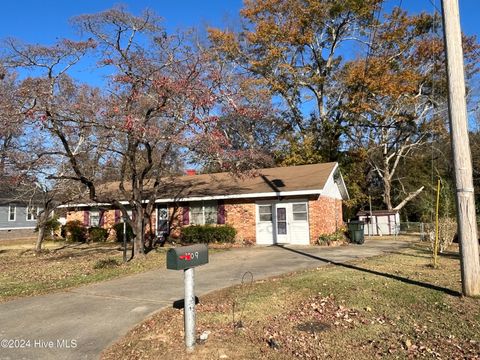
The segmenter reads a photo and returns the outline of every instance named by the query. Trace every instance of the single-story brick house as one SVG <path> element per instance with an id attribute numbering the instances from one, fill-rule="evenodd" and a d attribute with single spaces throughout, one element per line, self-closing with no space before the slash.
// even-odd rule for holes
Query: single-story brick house
<path id="1" fill-rule="evenodd" d="M 315 242 L 320 235 L 334 232 L 343 226 L 342 201 L 348 199 L 348 193 L 336 162 L 319 164 L 261 169 L 255 176 L 236 177 L 229 173 L 193 174 L 176 177 L 165 188 L 165 195 L 156 200 L 156 210 L 149 227 L 156 235 L 166 232 L 173 236 L 179 236 L 183 227 L 195 224 L 229 224 L 237 230 L 237 241 L 265 245 L 281 243 L 307 245 Z M 80 220 L 87 226 L 101 226 L 109 228 L 114 224 L 121 221 L 120 211 L 99 205 L 84 203 L 68 207 L 67 220 Z"/>

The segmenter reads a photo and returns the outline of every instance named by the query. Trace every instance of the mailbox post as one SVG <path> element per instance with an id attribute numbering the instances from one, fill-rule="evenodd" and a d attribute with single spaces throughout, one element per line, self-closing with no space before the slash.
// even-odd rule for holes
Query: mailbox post
<path id="1" fill-rule="evenodd" d="M 185 344 L 188 351 L 192 351 L 195 345 L 195 298 L 194 285 L 195 281 L 194 276 L 194 268 L 208 263 L 208 247 L 204 244 L 197 244 L 195 245 L 179 247 L 170 249 L 167 253 L 167 269 L 176 270 L 184 270 L 184 320 Z"/>

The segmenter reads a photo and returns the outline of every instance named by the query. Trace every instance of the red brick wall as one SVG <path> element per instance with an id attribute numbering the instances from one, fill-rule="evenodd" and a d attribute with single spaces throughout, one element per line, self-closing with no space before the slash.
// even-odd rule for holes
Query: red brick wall
<path id="1" fill-rule="evenodd" d="M 256 208 L 254 202 L 245 202 L 245 200 L 230 200 L 225 203 L 226 223 L 234 227 L 237 230 L 236 243 L 250 243 L 255 244 L 256 240 Z"/>
<path id="2" fill-rule="evenodd" d="M 309 200 L 309 218 L 310 240 L 311 244 L 314 244 L 320 235 L 330 234 L 343 227 L 342 201 L 337 199 L 322 196 L 318 199 L 314 200 Z"/>
<path id="3" fill-rule="evenodd" d="M 309 207 L 309 220 L 310 242 L 314 244 L 320 235 L 332 233 L 344 226 L 342 212 L 342 201 L 340 200 L 327 197 L 321 197 L 318 199 L 312 199 L 308 201 Z M 240 200 L 229 200 L 225 201 L 225 223 L 234 227 L 237 231 L 237 243 L 256 243 L 256 208 L 254 200 Z M 169 217 L 172 237 L 179 237 L 183 225 L 183 208 L 169 205 Z M 104 212 L 104 227 L 109 229 L 114 225 L 115 217 L 115 210 L 110 210 Z M 67 221 L 76 220 L 83 222 L 83 211 L 71 211 L 67 213 Z M 153 212 L 151 221 L 154 228 L 156 224 L 155 212 Z M 150 229 L 147 223 L 147 231 Z"/>
<path id="4" fill-rule="evenodd" d="M 77 220 L 81 222 L 83 225 L 84 217 L 84 212 L 80 210 L 81 211 L 68 211 L 66 216 L 66 220 L 67 222 Z"/>
<path id="5" fill-rule="evenodd" d="M 168 208 L 169 216 L 170 236 L 177 238 L 179 237 L 181 233 L 181 229 L 183 226 L 183 210 L 182 206 L 173 206 L 169 204 Z"/>

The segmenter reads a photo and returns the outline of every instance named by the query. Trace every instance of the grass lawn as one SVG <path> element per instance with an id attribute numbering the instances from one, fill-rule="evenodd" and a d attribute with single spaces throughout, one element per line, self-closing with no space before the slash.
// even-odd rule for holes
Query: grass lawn
<path id="1" fill-rule="evenodd" d="M 32 250 L 32 244 L 23 244 L 9 245 L 0 243 L 0 302 L 11 300 L 15 298 L 41 294 L 114 278 L 121 276 L 137 273 L 165 266 L 165 248 L 159 248 L 150 252 L 144 259 L 123 264 L 123 253 L 118 243 L 80 244 L 46 243 L 46 250 L 38 255 Z"/>
<path id="2" fill-rule="evenodd" d="M 440 258 L 440 268 L 433 270 L 427 246 L 415 244 L 406 249 L 386 255 L 350 263 L 345 266 L 333 265 L 218 291 L 201 298 L 197 310 L 197 336 L 205 331 L 210 332 L 207 342 L 198 345 L 193 355 L 185 353 L 183 345 L 183 310 L 169 309 L 159 312 L 130 331 L 125 337 L 101 354 L 104 360 L 124 358 L 135 359 L 305 359 L 331 358 L 338 359 L 420 358 L 453 359 L 480 359 L 480 299 L 464 298 L 458 294 L 461 288 L 458 253 L 455 249 Z"/>

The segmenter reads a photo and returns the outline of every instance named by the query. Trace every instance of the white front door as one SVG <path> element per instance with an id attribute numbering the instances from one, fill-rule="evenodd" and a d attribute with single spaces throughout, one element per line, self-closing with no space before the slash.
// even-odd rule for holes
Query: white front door
<path id="1" fill-rule="evenodd" d="M 276 239 L 275 243 L 280 244 L 289 243 L 290 241 L 289 216 L 290 204 L 276 204 L 275 217 L 275 221 Z"/>

